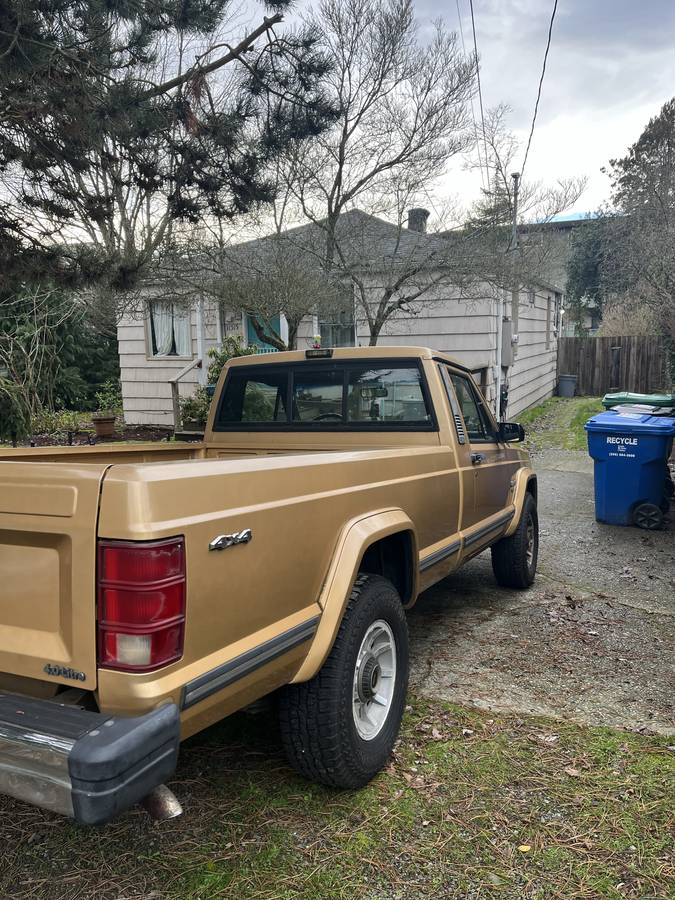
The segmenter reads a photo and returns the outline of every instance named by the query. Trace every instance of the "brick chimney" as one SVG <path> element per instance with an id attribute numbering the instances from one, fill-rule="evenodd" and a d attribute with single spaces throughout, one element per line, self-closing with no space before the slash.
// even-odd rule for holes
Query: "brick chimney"
<path id="1" fill-rule="evenodd" d="M 415 231 L 421 233 L 426 233 L 427 222 L 430 212 L 423 208 L 411 208 L 408 212 L 408 222 L 407 226 L 409 230 Z"/>

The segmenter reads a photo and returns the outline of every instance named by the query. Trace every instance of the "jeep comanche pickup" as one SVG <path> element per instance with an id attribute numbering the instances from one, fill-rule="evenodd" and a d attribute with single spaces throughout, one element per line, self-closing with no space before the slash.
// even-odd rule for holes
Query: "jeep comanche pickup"
<path id="1" fill-rule="evenodd" d="M 497 424 L 468 372 L 447 356 L 413 346 L 278 353 L 234 359 L 226 366 L 217 385 L 203 443 L 0 450 L 0 792 L 89 823 L 101 823 L 160 789 L 176 768 L 179 741 L 276 690 L 282 738 L 292 766 L 307 777 L 338 787 L 361 787 L 385 765 L 396 738 L 404 708 L 408 676 L 408 640 L 405 613 L 420 593 L 490 545 L 495 577 L 500 584 L 523 589 L 534 580 L 538 548 L 536 479 L 525 452 L 511 444 L 524 436 L 519 424 Z"/>

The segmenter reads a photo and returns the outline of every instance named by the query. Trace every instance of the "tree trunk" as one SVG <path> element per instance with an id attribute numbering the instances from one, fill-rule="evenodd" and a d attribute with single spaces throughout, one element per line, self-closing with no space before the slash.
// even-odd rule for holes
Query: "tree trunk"
<path id="1" fill-rule="evenodd" d="M 252 313 L 248 313 L 253 328 L 259 340 L 274 347 L 278 350 L 282 351 L 288 349 L 287 345 L 277 333 L 272 329 L 266 329 L 257 317 Z"/>

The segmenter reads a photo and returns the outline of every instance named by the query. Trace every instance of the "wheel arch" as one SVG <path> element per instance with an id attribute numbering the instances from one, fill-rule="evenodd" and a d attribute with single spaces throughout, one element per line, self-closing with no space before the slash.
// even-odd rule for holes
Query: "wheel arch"
<path id="1" fill-rule="evenodd" d="M 514 515 L 509 526 L 501 537 L 507 537 L 511 535 L 516 531 L 521 516 L 526 494 L 531 494 L 536 504 L 538 499 L 538 487 L 536 474 L 532 468 L 528 466 L 524 466 L 516 472 L 512 479 L 511 484 L 508 501 L 514 505 L 515 509 Z"/>
<path id="2" fill-rule="evenodd" d="M 418 591 L 418 568 L 416 563 L 418 556 L 417 536 L 413 523 L 407 514 L 398 507 L 374 512 L 352 520 L 346 524 L 341 533 L 318 600 L 322 611 L 319 625 L 304 661 L 293 679 L 293 683 L 309 680 L 318 672 L 330 651 L 340 626 L 344 611 L 349 601 L 355 581 L 361 571 L 390 578 L 399 591 L 403 605 L 407 607 L 413 604 Z"/>

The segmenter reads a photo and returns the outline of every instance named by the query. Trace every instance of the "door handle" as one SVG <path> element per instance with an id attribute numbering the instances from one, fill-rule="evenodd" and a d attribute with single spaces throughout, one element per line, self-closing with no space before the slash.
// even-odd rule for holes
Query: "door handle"
<path id="1" fill-rule="evenodd" d="M 471 453 L 471 461 L 473 465 L 478 465 L 485 461 L 487 457 L 485 454 L 476 452 L 477 453 Z"/>

